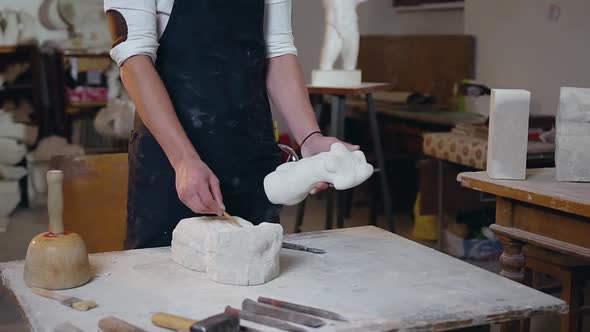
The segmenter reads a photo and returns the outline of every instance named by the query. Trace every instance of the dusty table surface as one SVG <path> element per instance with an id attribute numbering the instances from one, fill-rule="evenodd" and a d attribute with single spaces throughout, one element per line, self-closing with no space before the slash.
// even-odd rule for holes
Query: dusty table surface
<path id="1" fill-rule="evenodd" d="M 586 217 L 590 217 L 590 183 L 558 182 L 555 178 L 555 168 L 528 169 L 526 180 L 497 180 L 489 178 L 486 172 L 469 172 L 459 174 L 457 179 L 465 187 L 499 196 L 517 200 L 532 204 L 579 215 Z"/>
<path id="2" fill-rule="evenodd" d="M 52 331 L 55 326 L 65 321 L 69 321 L 85 331 L 96 330 L 98 319 L 111 314 L 150 331 L 163 331 L 151 325 L 150 320 L 151 313 L 162 311 L 199 319 L 221 312 L 227 304 L 239 307 L 243 299 L 267 296 L 335 311 L 349 318 L 349 323 L 330 322 L 318 331 L 339 331 L 356 329 L 360 331 L 405 330 L 437 331 L 504 321 L 534 315 L 548 315 L 566 312 L 568 306 L 562 301 L 373 226 L 290 235 L 284 238 L 290 242 L 326 249 L 327 254 L 319 255 L 283 249 L 281 253 L 281 275 L 274 280 L 261 286 L 235 286 L 218 284 L 207 279 L 205 274 L 188 270 L 173 262 L 170 257 L 170 248 L 146 249 L 90 255 L 90 261 L 96 275 L 87 285 L 60 293 L 97 301 L 99 307 L 87 312 L 78 312 L 50 300 L 33 295 L 23 283 L 23 261 L 0 264 L 0 271 L 3 283 L 13 292 L 33 331 Z"/>

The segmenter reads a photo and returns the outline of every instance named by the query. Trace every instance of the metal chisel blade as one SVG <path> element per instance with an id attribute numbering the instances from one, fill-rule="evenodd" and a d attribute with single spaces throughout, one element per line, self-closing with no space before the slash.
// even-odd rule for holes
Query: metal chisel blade
<path id="1" fill-rule="evenodd" d="M 282 248 L 287 249 L 301 251 L 303 251 L 318 254 L 322 254 L 326 253 L 326 251 L 322 249 L 308 247 L 306 246 L 296 244 L 283 242 L 282 244 Z"/>
<path id="2" fill-rule="evenodd" d="M 266 316 L 307 326 L 316 328 L 325 325 L 325 321 L 313 316 L 294 311 L 256 302 L 250 299 L 245 299 L 242 303 L 242 310 L 244 311 Z"/>
<path id="3" fill-rule="evenodd" d="M 308 332 L 308 330 L 278 319 L 240 310 L 227 305 L 225 309 L 225 313 L 232 315 L 237 315 L 240 319 L 283 330 L 293 332 Z"/>
<path id="4" fill-rule="evenodd" d="M 258 302 L 270 305 L 295 311 L 314 316 L 328 319 L 338 321 L 349 321 L 341 315 L 327 310 L 297 304 L 274 299 L 263 297 L 259 297 Z"/>

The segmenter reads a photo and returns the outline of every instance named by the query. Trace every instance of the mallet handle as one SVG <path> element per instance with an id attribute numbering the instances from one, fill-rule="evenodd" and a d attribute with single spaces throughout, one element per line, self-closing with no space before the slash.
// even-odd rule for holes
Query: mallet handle
<path id="1" fill-rule="evenodd" d="M 51 170 L 47 172 L 48 194 L 49 229 L 49 232 L 58 235 L 64 233 L 63 216 L 63 173 L 59 170 Z"/>

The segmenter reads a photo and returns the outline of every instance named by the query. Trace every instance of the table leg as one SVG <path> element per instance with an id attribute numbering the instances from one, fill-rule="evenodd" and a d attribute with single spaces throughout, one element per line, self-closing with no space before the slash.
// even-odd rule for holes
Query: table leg
<path id="1" fill-rule="evenodd" d="M 331 105 L 330 130 L 330 136 L 339 138 L 340 128 L 340 100 L 341 102 L 340 96 L 332 96 Z M 333 215 L 334 199 L 338 200 L 339 195 L 334 189 L 329 189 L 325 197 L 326 199 L 326 218 L 325 229 L 332 229 L 333 223 Z M 335 206 L 339 207 L 338 201 Z M 342 107 L 344 107 L 344 103 L 342 103 Z"/>
<path id="2" fill-rule="evenodd" d="M 391 197 L 385 164 L 382 145 L 380 138 L 379 127 L 377 121 L 377 117 L 374 104 L 373 95 L 369 92 L 366 96 L 367 109 L 372 138 L 375 149 L 375 152 L 377 160 L 377 166 L 380 170 L 380 184 L 382 193 L 385 215 L 390 231 L 395 233 L 395 228 L 392 209 L 392 204 Z"/>
<path id="3" fill-rule="evenodd" d="M 306 200 L 304 200 L 298 204 L 296 212 L 296 221 L 295 226 L 294 233 L 300 233 L 301 231 L 301 227 L 303 223 L 304 216 L 306 203 Z"/>
<path id="4" fill-rule="evenodd" d="M 524 270 L 525 262 L 525 257 L 522 252 L 523 243 L 505 236 L 498 235 L 498 239 L 503 243 L 503 252 L 500 258 L 501 270 L 500 275 L 512 280 L 522 283 L 525 281 L 525 274 Z"/>
<path id="5" fill-rule="evenodd" d="M 438 250 L 442 252 L 444 248 L 444 231 L 445 227 L 444 212 L 444 167 L 445 165 L 443 160 L 437 158 L 437 167 L 438 171 L 437 180 L 437 227 L 438 237 L 437 246 Z"/>
<path id="6" fill-rule="evenodd" d="M 317 122 L 318 120 L 318 124 L 321 118 L 321 114 L 323 109 L 323 95 L 319 94 L 318 94 L 312 96 L 314 110 Z"/>

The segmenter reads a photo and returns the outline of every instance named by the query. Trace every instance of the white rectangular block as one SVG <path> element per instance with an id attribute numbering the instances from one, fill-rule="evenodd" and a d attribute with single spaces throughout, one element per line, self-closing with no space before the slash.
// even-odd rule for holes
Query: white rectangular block
<path id="1" fill-rule="evenodd" d="M 590 182 L 590 89 L 584 88 L 562 87 L 560 91 L 560 102 L 556 118 L 556 151 L 555 155 L 556 171 L 556 181 Z"/>
<path id="2" fill-rule="evenodd" d="M 312 73 L 312 85 L 320 87 L 353 87 L 361 85 L 362 81 L 362 72 L 359 70 L 314 70 Z"/>
<path id="3" fill-rule="evenodd" d="M 526 162 L 528 138 L 528 131 L 530 104 L 530 92 L 525 90 L 509 89 L 493 89 L 491 96 L 489 129 L 487 163 L 487 173 L 490 178 L 497 179 L 525 180 L 526 176 Z"/>

